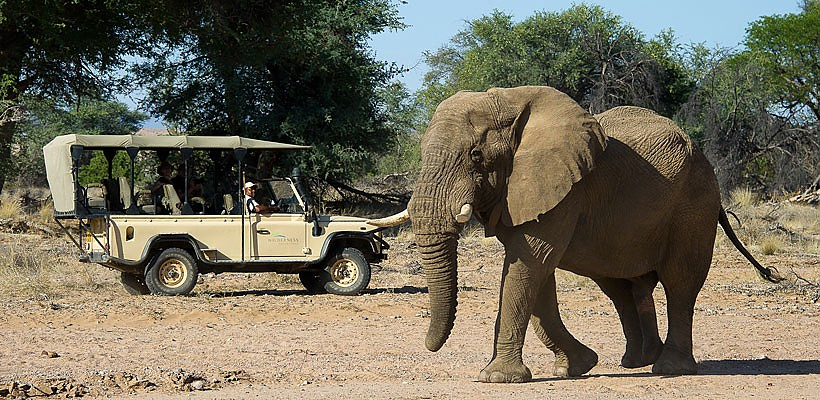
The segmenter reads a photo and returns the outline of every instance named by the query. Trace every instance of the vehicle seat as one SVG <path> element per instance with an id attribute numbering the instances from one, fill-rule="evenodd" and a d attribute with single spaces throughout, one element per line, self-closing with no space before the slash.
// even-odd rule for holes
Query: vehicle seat
<path id="1" fill-rule="evenodd" d="M 163 186 L 164 195 L 163 202 L 168 204 L 164 204 L 172 215 L 181 215 L 182 202 L 180 200 L 173 185 L 167 184 Z"/>
<path id="2" fill-rule="evenodd" d="M 96 208 L 103 209 L 107 206 L 105 201 L 107 192 L 104 185 L 100 183 L 90 183 L 86 188 L 87 203 L 89 208 Z"/>
<path id="3" fill-rule="evenodd" d="M 223 215 L 227 214 L 231 214 L 234 207 L 234 202 L 231 194 L 224 194 L 223 197 L 223 209 L 222 213 Z"/>
<path id="4" fill-rule="evenodd" d="M 137 205 L 139 209 L 141 214 L 156 214 L 157 206 L 153 202 L 151 191 L 143 189 L 138 192 L 136 196 Z"/>
<path id="5" fill-rule="evenodd" d="M 122 176 L 118 178 L 119 182 L 119 198 L 124 210 L 130 209 L 132 203 L 130 186 L 127 179 Z"/>

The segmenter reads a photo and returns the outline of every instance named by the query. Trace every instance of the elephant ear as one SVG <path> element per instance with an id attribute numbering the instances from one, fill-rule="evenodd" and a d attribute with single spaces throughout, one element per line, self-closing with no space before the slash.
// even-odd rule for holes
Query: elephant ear
<path id="1" fill-rule="evenodd" d="M 509 89 L 494 89 L 490 91 L 521 111 L 511 127 L 514 152 L 511 172 L 508 178 L 505 215 L 501 217 L 503 223 L 514 226 L 538 219 L 539 215 L 547 213 L 565 198 L 574 184 L 578 182 L 595 168 L 596 162 L 605 150 L 606 136 L 596 120 L 567 95 L 551 87 L 522 87 Z"/>

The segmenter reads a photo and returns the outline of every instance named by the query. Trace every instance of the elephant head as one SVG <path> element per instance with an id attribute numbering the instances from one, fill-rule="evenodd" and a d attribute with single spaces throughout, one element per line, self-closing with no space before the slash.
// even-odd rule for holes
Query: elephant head
<path id="1" fill-rule="evenodd" d="M 566 95 L 550 87 L 521 87 L 505 89 L 492 89 L 486 92 L 460 92 L 444 101 L 438 106 L 421 143 L 422 170 L 408 208 L 429 288 L 431 320 L 425 347 L 436 352 L 448 338 L 455 319 L 457 283 L 457 239 L 462 227 L 472 213 L 484 226 L 489 237 L 502 225 L 512 227 L 534 220 L 554 207 L 567 195 L 574 184 L 595 167 L 596 158 L 604 152 L 605 136 L 597 121 Z"/>

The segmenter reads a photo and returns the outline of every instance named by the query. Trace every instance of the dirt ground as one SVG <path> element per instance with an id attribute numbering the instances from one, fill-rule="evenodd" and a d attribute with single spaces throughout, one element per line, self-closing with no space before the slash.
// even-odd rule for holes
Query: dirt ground
<path id="1" fill-rule="evenodd" d="M 588 375 L 571 380 L 551 377 L 553 355 L 529 333 L 523 355 L 534 376 L 534 382 L 510 385 L 482 384 L 474 381 L 491 356 L 502 247 L 496 241 L 477 237 L 461 240 L 459 305 L 455 327 L 446 345 L 437 353 L 428 352 L 423 345 L 429 319 L 426 288 L 413 244 L 390 237 L 390 259 L 375 269 L 369 290 L 361 296 L 308 295 L 294 278 L 269 274 L 204 276 L 190 297 L 129 296 L 115 284 L 116 274 L 100 266 L 66 265 L 92 275 L 97 287 L 65 290 L 58 294 L 20 295 L 5 292 L 0 313 L 0 398 L 35 396 L 148 399 L 165 398 L 218 399 L 350 399 L 490 399 L 517 396 L 525 398 L 613 399 L 628 398 L 817 398 L 820 391 L 820 310 L 819 289 L 792 277 L 792 284 L 773 285 L 758 280 L 752 268 L 735 250 L 718 248 L 709 278 L 699 297 L 695 312 L 694 353 L 699 365 L 700 375 L 673 377 L 651 375 L 649 367 L 629 371 L 618 365 L 625 343 L 613 305 L 591 281 L 566 273 L 559 274 L 559 297 L 563 318 L 570 331 L 599 354 L 600 362 Z M 820 282 L 820 254 L 758 256 L 759 260 L 786 273 L 792 270 L 812 282 Z M 655 291 L 663 337 L 666 325 L 663 290 Z M 64 239 L 54 238 L 43 246 L 67 246 Z"/>

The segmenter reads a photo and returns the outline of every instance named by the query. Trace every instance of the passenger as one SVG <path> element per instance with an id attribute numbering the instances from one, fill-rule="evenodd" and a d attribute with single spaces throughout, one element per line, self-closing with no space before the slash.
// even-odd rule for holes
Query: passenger
<path id="1" fill-rule="evenodd" d="M 193 176 L 192 172 L 194 168 L 189 167 L 188 175 L 187 194 L 189 200 L 196 197 L 204 197 L 204 188 L 202 180 Z M 177 174 L 172 179 L 172 183 L 180 199 L 185 199 L 185 190 L 184 192 L 186 173 L 184 164 L 180 164 L 177 170 Z"/>
<path id="2" fill-rule="evenodd" d="M 173 184 L 171 175 L 173 171 L 173 167 L 170 163 L 162 162 L 157 168 L 157 173 L 159 176 L 157 180 L 150 188 L 151 194 L 154 196 L 158 195 L 162 196 L 163 192 L 163 186 L 169 184 Z"/>
<path id="3" fill-rule="evenodd" d="M 268 214 L 273 212 L 277 212 L 280 210 L 275 205 L 271 205 L 271 206 L 259 204 L 255 197 L 257 186 L 254 182 L 248 181 L 244 186 L 245 199 L 244 199 L 247 212 L 249 213 L 257 213 Z"/>
<path id="4" fill-rule="evenodd" d="M 184 193 L 186 171 L 185 168 L 185 163 L 180 163 L 177 168 L 176 175 L 172 179 L 172 183 L 176 192 L 180 199 L 184 199 L 185 191 Z"/>
<path id="5" fill-rule="evenodd" d="M 173 184 L 171 175 L 174 169 L 171 163 L 163 162 L 157 167 L 157 173 L 159 176 L 155 183 L 149 188 L 153 202 L 153 203 L 157 209 L 157 214 L 168 213 L 169 211 L 164 209 L 162 205 L 162 199 L 164 196 L 164 185 Z"/>

